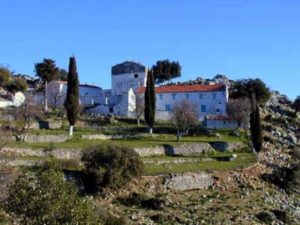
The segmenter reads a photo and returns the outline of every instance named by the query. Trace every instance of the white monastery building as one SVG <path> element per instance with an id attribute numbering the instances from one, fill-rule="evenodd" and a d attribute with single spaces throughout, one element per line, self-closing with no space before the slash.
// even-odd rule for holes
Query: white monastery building
<path id="1" fill-rule="evenodd" d="M 104 101 L 101 102 L 100 105 L 89 111 L 96 113 L 111 114 L 120 116 L 135 117 L 136 100 L 135 96 L 136 92 L 139 87 L 145 87 L 147 79 L 147 68 L 139 63 L 134 62 L 130 61 L 126 61 L 112 67 L 111 74 L 111 89 L 102 91 L 102 94 Z"/>
<path id="2" fill-rule="evenodd" d="M 161 86 L 155 88 L 156 92 L 156 118 L 163 120 L 170 119 L 174 104 L 184 99 L 188 100 L 197 107 L 198 115 L 199 120 L 204 120 L 205 116 L 212 115 L 226 115 L 226 106 L 228 102 L 228 89 L 226 85 L 220 84 L 202 85 L 196 84 L 191 85 L 183 85 Z M 138 92 L 143 93 L 146 88 L 140 88 Z"/>
<path id="3" fill-rule="evenodd" d="M 136 95 L 143 95 L 146 86 L 147 78 L 147 68 L 139 63 L 128 61 L 112 66 L 111 75 L 111 89 L 104 90 L 94 85 L 82 84 L 79 87 L 80 96 L 79 97 L 80 104 L 85 107 L 90 108 L 89 112 L 97 114 L 110 114 L 119 116 L 134 117 L 136 106 Z M 170 119 L 172 112 L 175 103 L 185 99 L 196 105 L 198 113 L 199 120 L 203 120 L 208 116 L 226 116 L 226 108 L 228 101 L 228 88 L 226 84 L 211 84 L 207 85 L 194 84 L 190 85 L 169 85 L 156 87 L 156 118 L 160 120 L 166 120 Z M 66 98 L 67 82 L 59 81 L 53 81 L 48 84 L 48 101 L 49 105 L 62 106 Z"/>

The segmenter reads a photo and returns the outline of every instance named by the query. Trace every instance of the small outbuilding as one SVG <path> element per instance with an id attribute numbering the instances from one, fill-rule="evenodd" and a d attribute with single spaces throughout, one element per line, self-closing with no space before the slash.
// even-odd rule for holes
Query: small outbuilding
<path id="1" fill-rule="evenodd" d="M 205 116 L 203 123 L 205 127 L 206 127 L 209 129 L 235 129 L 238 127 L 238 123 L 237 121 L 233 119 L 228 116 L 224 115 L 207 115 L 209 116 Z"/>

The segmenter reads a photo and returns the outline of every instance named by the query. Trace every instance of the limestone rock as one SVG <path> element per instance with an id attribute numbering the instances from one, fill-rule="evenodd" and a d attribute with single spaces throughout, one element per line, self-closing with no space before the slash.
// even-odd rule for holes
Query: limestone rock
<path id="1" fill-rule="evenodd" d="M 213 179 L 211 175 L 206 173 L 201 173 L 197 174 L 193 173 L 186 173 L 188 174 L 176 175 L 174 176 L 165 180 L 165 188 L 168 189 L 184 191 L 185 190 L 204 189 L 209 188 L 213 183 Z"/>

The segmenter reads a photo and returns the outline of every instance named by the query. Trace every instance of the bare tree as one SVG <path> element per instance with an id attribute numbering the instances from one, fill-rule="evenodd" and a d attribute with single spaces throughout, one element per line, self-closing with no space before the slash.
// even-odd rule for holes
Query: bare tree
<path id="1" fill-rule="evenodd" d="M 181 136 L 187 134 L 190 128 L 198 122 L 198 116 L 197 109 L 196 105 L 191 103 L 191 102 L 186 99 L 184 99 L 180 101 L 175 103 L 173 108 L 172 115 L 172 120 L 175 124 L 177 129 L 177 141 L 179 141 Z"/>
<path id="2" fill-rule="evenodd" d="M 26 99 L 22 105 L 18 107 L 14 107 L 12 113 L 14 117 L 14 121 L 11 125 L 11 129 L 13 134 L 16 138 L 17 140 L 21 140 L 24 135 L 25 135 L 27 130 L 30 128 L 30 124 L 32 120 L 33 119 L 40 116 L 41 114 L 41 107 L 34 105 L 33 100 L 31 95 L 27 95 L 29 96 L 26 96 Z"/>
<path id="3" fill-rule="evenodd" d="M 142 95 L 136 94 L 135 103 L 135 113 L 137 121 L 137 125 L 139 126 L 140 124 L 140 119 L 142 116 L 144 112 L 145 107 L 144 98 Z"/>
<path id="4" fill-rule="evenodd" d="M 227 107 L 227 112 L 228 116 L 229 116 L 237 121 L 238 125 L 236 129 L 239 129 L 243 123 L 247 123 L 251 112 L 251 105 L 249 99 L 245 98 L 240 98 L 238 99 L 231 99 L 228 104 Z"/>
<path id="5" fill-rule="evenodd" d="M 58 91 L 51 93 L 51 106 L 53 111 L 57 111 L 56 110 L 60 105 L 60 104 L 62 97 L 61 93 Z"/>

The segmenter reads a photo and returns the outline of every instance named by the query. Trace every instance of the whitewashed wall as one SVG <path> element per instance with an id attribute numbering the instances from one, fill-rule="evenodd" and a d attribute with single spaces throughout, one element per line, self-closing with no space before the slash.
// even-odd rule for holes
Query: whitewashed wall
<path id="1" fill-rule="evenodd" d="M 124 92 L 123 94 L 119 96 L 119 100 L 113 108 L 113 114 L 123 116 L 134 117 L 135 115 L 135 107 L 136 105 L 135 100 L 135 96 L 134 92 L 132 88 L 131 88 L 127 91 L 129 92 Z"/>
<path id="2" fill-rule="evenodd" d="M 128 91 L 131 87 L 134 91 L 139 87 L 145 87 L 146 85 L 146 72 L 142 72 L 144 73 L 129 73 L 116 75 L 112 75 L 112 90 L 111 90 L 113 95 L 120 95 Z"/>
<path id="3" fill-rule="evenodd" d="M 233 120 L 205 120 L 205 126 L 210 129 L 235 129 L 239 126 L 238 125 L 237 121 Z"/>
<path id="4" fill-rule="evenodd" d="M 102 89 L 98 87 L 82 85 L 80 85 L 79 88 L 79 100 L 81 105 L 86 106 L 97 104 L 104 102 L 104 98 L 102 94 Z M 55 102 L 55 98 L 58 98 L 57 106 L 61 106 L 63 105 L 66 98 L 67 88 L 67 83 L 58 81 L 53 81 L 48 83 L 48 103 L 51 107 Z"/>
<path id="5" fill-rule="evenodd" d="M 171 112 L 175 103 L 175 102 L 179 102 L 184 99 L 186 99 L 192 103 L 196 105 L 198 113 L 199 119 L 203 120 L 206 115 L 216 114 L 217 115 L 226 115 L 227 95 L 226 91 L 217 91 L 215 92 L 192 92 L 170 93 L 156 93 L 156 109 L 159 115 L 158 116 L 159 119 L 165 119 L 162 117 L 166 116 L 165 120 L 166 119 L 170 119 L 166 117 L 170 114 L 168 110 L 168 106 Z M 206 112 L 202 112 L 201 108 L 204 104 L 206 108 Z M 215 95 L 215 99 L 214 97 L 213 93 Z"/>

